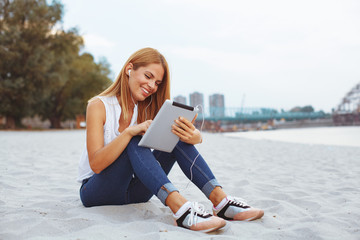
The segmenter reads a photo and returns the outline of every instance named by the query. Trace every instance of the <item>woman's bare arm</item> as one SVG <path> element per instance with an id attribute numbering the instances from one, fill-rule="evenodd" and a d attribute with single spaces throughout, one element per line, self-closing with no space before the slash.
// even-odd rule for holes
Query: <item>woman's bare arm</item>
<path id="1" fill-rule="evenodd" d="M 103 129 L 106 118 L 105 106 L 100 99 L 96 99 L 88 104 L 86 117 L 87 129 L 86 127 L 87 135 L 87 148 L 89 159 L 90 167 L 95 173 L 99 173 L 113 163 L 120 155 L 125 149 L 133 136 L 145 133 L 147 129 L 151 122 L 150 120 L 138 125 L 132 126 L 127 128 L 118 136 L 111 142 L 104 147 L 104 140 Z"/>

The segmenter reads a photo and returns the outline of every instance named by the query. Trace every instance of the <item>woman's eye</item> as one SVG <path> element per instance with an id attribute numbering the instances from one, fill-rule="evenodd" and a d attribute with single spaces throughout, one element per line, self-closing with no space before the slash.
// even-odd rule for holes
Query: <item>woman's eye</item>
<path id="1" fill-rule="evenodd" d="M 148 79 L 152 78 L 149 76 L 150 75 L 145 74 L 145 77 Z"/>
<path id="2" fill-rule="evenodd" d="M 158 87 L 161 83 L 162 82 L 156 82 L 156 84 Z"/>

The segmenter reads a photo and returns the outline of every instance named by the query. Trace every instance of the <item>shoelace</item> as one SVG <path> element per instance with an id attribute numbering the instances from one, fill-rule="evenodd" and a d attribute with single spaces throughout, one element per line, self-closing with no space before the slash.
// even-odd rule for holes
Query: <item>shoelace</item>
<path id="1" fill-rule="evenodd" d="M 228 198 L 229 202 L 233 203 L 239 206 L 240 207 L 250 207 L 246 202 L 244 199 L 237 197 L 228 196 Z"/>
<path id="2" fill-rule="evenodd" d="M 208 214 L 205 209 L 203 205 L 198 203 L 199 202 L 192 202 L 191 210 L 190 211 L 190 215 L 188 221 L 188 225 L 191 226 L 194 224 L 196 225 L 197 223 L 197 221 L 195 221 L 195 217 L 196 219 L 198 215 L 206 215 Z"/>

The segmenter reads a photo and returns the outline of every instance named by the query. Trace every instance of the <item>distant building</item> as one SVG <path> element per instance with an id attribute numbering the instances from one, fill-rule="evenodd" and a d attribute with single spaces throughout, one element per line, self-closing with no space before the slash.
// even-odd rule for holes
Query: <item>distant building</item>
<path id="1" fill-rule="evenodd" d="M 190 94 L 190 106 L 196 107 L 197 105 L 201 105 L 200 110 L 198 113 L 198 118 L 196 119 L 200 119 L 204 116 L 204 109 L 205 109 L 204 105 L 204 101 L 203 94 L 198 92 L 195 92 Z"/>
<path id="2" fill-rule="evenodd" d="M 225 115 L 225 108 L 224 95 L 222 94 L 214 94 L 209 97 L 210 113 L 210 117 L 224 117 Z"/>
<path id="3" fill-rule="evenodd" d="M 194 107 L 195 107 L 200 104 L 204 109 L 204 101 L 203 94 L 198 92 L 195 92 L 190 94 L 190 105 Z"/>
<path id="4" fill-rule="evenodd" d="M 181 95 L 174 97 L 173 101 L 174 99 L 174 101 L 179 103 L 186 104 L 186 97 Z"/>

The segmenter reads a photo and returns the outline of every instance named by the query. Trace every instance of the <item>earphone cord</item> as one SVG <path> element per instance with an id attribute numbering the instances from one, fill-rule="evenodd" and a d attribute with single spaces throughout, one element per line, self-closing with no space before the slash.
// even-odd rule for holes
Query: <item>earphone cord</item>
<path id="1" fill-rule="evenodd" d="M 136 105 L 132 95 L 131 90 L 130 92 L 131 98 L 134 105 L 135 108 L 135 104 Z M 129 72 L 128 79 L 129 77 L 128 81 L 130 78 L 130 76 L 131 70 L 129 70 L 129 71 L 128 74 Z"/>
<path id="2" fill-rule="evenodd" d="M 135 107 L 135 105 L 136 105 L 133 98 L 132 93 L 130 91 L 132 101 Z"/>
<path id="3" fill-rule="evenodd" d="M 186 186 L 185 189 L 187 189 L 188 185 L 189 185 L 193 178 L 193 176 L 192 169 L 195 163 L 195 162 L 199 156 L 200 154 L 199 152 L 196 157 L 194 159 L 192 164 L 190 168 L 190 180 Z M 201 107 L 202 119 L 202 123 L 200 129 L 200 135 L 202 134 L 202 130 L 204 123 L 204 115 L 202 106 L 200 104 L 195 107 Z"/>
<path id="4" fill-rule="evenodd" d="M 147 119 L 147 109 L 151 103 L 152 101 L 152 95 L 150 95 L 151 99 L 149 103 L 145 109 L 145 122 Z"/>

